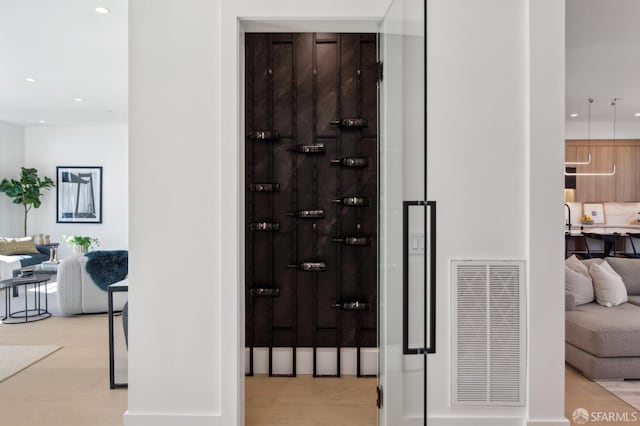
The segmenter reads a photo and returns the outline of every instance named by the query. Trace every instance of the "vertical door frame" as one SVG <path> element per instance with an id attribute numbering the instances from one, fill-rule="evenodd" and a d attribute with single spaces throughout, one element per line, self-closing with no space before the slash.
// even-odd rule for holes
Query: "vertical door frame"
<path id="1" fill-rule="evenodd" d="M 270 6 L 268 13 L 287 18 L 252 18 L 260 15 L 253 6 L 252 13 L 242 12 L 245 8 L 234 5 L 226 7 L 220 4 L 221 12 L 220 32 L 221 38 L 221 48 L 218 54 L 221 68 L 219 109 L 221 119 L 220 140 L 228 142 L 220 144 L 219 155 L 223 160 L 218 174 L 226 182 L 221 185 L 222 224 L 220 233 L 225 249 L 221 251 L 223 269 L 220 274 L 222 304 L 219 322 L 228 324 L 221 329 L 223 343 L 235 346 L 236 351 L 222 351 L 222 381 L 225 391 L 221 392 L 221 415 L 233 425 L 244 426 L 245 398 L 244 386 L 245 370 L 245 237 L 244 232 L 245 199 L 244 164 L 245 116 L 244 111 L 245 57 L 244 34 L 248 32 L 349 32 L 376 33 L 378 24 L 386 8 L 379 8 L 380 16 L 370 16 L 375 7 L 368 10 L 346 7 L 341 10 L 344 15 L 330 19 L 317 19 L 312 16 L 327 16 L 313 10 L 309 11 L 309 16 L 286 16 L 292 11 Z"/>

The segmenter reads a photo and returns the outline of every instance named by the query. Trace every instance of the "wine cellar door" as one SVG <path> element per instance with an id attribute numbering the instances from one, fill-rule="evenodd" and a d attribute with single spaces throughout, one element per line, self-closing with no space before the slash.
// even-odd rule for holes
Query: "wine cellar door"
<path id="1" fill-rule="evenodd" d="M 293 33 L 246 33 L 245 79 L 246 281 L 246 345 L 248 352 L 247 375 L 254 375 L 256 349 L 268 350 L 268 375 L 296 376 L 298 348 L 309 348 L 313 354 L 313 376 L 341 376 L 341 349 L 350 348 L 356 352 L 356 375 L 363 376 L 370 374 L 363 371 L 361 349 L 377 347 L 377 213 L 378 209 L 377 154 L 377 71 L 376 34 Z M 333 358 L 330 372 L 318 367 L 319 350 Z M 287 354 L 288 368 L 274 368 L 275 352 Z"/>

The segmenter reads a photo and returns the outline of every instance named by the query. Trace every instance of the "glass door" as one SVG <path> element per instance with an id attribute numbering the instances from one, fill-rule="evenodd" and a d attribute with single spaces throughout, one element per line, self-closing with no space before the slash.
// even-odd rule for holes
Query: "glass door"
<path id="1" fill-rule="evenodd" d="M 383 426 L 418 426 L 427 424 L 426 366 L 428 354 L 435 352 L 435 222 L 435 202 L 427 201 L 426 170 L 426 13 L 424 0 L 395 0 L 380 24 L 378 46 L 381 65 L 379 94 L 380 116 L 380 147 L 379 164 L 380 186 L 379 233 L 380 248 L 379 323 L 380 372 L 379 381 L 380 409 L 379 424 Z"/>

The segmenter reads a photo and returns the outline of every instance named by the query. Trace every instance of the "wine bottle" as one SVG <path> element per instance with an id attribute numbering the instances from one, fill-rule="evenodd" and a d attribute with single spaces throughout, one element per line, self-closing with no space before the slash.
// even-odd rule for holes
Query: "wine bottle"
<path id="1" fill-rule="evenodd" d="M 249 133 L 249 138 L 255 140 L 274 140 L 279 138 L 279 134 L 277 131 L 261 130 L 257 130 Z"/>
<path id="2" fill-rule="evenodd" d="M 280 226 L 279 227 L 279 222 L 258 222 L 254 223 L 251 223 L 248 228 L 252 231 L 278 231 Z"/>
<path id="3" fill-rule="evenodd" d="M 257 183 L 249 185 L 249 190 L 253 192 L 279 192 L 280 184 L 276 183 Z"/>
<path id="4" fill-rule="evenodd" d="M 331 164 L 338 165 L 345 167 L 367 167 L 369 164 L 368 158 L 364 157 L 348 157 L 340 159 L 335 159 L 330 161 Z"/>
<path id="5" fill-rule="evenodd" d="M 334 199 L 330 201 L 334 204 L 341 204 L 347 206 L 366 206 L 370 205 L 370 198 L 366 197 L 354 196 L 349 197 L 345 197 L 340 199 Z"/>
<path id="6" fill-rule="evenodd" d="M 330 121 L 330 125 L 336 125 L 340 127 L 359 127 L 363 128 L 368 126 L 368 119 L 364 118 L 344 118 L 342 119 L 334 120 Z"/>
<path id="7" fill-rule="evenodd" d="M 288 148 L 289 151 L 293 151 L 298 153 L 311 154 L 320 154 L 325 152 L 325 145 L 323 144 L 313 144 L 311 145 L 296 145 L 296 146 L 292 148 Z"/>
<path id="8" fill-rule="evenodd" d="M 293 216 L 298 218 L 309 219 L 313 219 L 324 218 L 324 210 L 319 209 L 315 209 L 313 210 L 299 210 L 295 212 L 291 213 L 287 213 L 288 216 Z"/>
<path id="9" fill-rule="evenodd" d="M 364 311 L 369 309 L 369 305 L 370 304 L 357 301 L 352 301 L 354 302 L 349 302 L 337 303 L 329 306 L 336 308 L 346 311 Z"/>
<path id="10" fill-rule="evenodd" d="M 304 262 L 299 264 L 291 264 L 287 267 L 297 269 L 301 271 L 308 272 L 315 272 L 326 271 L 326 262 Z"/>
<path id="11" fill-rule="evenodd" d="M 260 296 L 275 297 L 279 296 L 280 292 L 280 288 L 253 288 L 249 290 L 249 292 L 251 296 Z"/>
<path id="12" fill-rule="evenodd" d="M 370 246 L 373 240 L 369 237 L 365 237 L 349 236 L 350 237 L 334 238 L 332 242 L 341 243 L 347 246 Z"/>

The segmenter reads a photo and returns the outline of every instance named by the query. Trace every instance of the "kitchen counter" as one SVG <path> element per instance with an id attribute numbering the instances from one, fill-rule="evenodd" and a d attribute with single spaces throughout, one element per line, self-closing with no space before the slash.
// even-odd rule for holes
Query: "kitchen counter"
<path id="1" fill-rule="evenodd" d="M 606 224 L 584 225 L 579 224 L 573 225 L 569 232 L 565 227 L 564 231 L 566 235 L 579 236 L 584 233 L 615 234 L 613 233 L 625 234 L 629 232 L 636 232 L 640 233 L 640 224 L 612 224 L 608 225 Z"/>
<path id="2" fill-rule="evenodd" d="M 583 229 L 596 228 L 623 228 L 636 229 L 640 229 L 640 223 L 636 222 L 632 223 L 626 224 L 598 224 L 588 225 L 576 224 L 572 224 L 572 228 L 578 228 L 581 226 L 585 228 Z"/>

